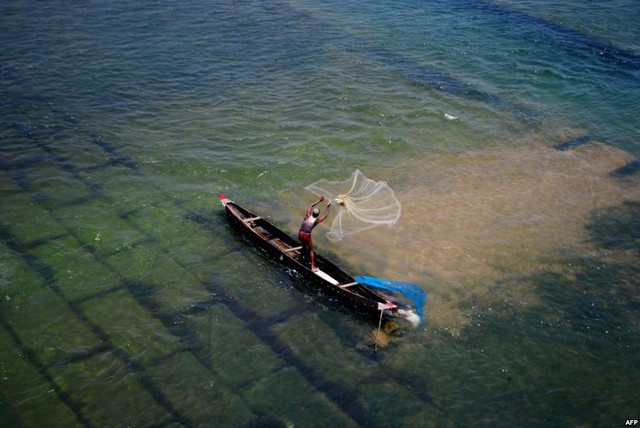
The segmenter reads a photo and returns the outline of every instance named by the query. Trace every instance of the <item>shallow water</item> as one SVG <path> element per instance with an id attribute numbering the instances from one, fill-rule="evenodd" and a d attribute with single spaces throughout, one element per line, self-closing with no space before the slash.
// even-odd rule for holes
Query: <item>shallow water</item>
<path id="1" fill-rule="evenodd" d="M 622 0 L 575 5 L 560 2 L 408 1 L 392 2 L 330 1 L 138 3 L 93 1 L 85 4 L 14 2 L 0 5 L 0 196 L 0 421 L 3 426 L 391 426 L 613 426 L 636 416 L 639 328 L 637 287 L 640 282 L 638 135 L 640 57 L 637 4 Z M 346 180 L 356 168 L 372 179 L 388 181 L 402 204 L 402 216 L 396 226 L 372 229 L 337 242 L 326 240 L 327 224 L 315 230 L 316 249 L 354 273 L 414 282 L 427 290 L 426 327 L 392 337 L 389 347 L 375 351 L 370 338 L 376 326 L 312 291 L 254 251 L 228 226 L 216 197 L 220 192 L 294 233 L 314 195 L 302 189 L 321 179 Z"/>
<path id="2" fill-rule="evenodd" d="M 340 257 L 376 276 L 401 279 L 422 284 L 431 295 L 439 295 L 442 284 L 447 284 L 447 292 L 430 301 L 430 313 L 434 323 L 453 328 L 477 310 L 461 307 L 471 294 L 490 303 L 496 296 L 487 295 L 496 282 L 549 270 L 566 273 L 573 269 L 550 255 L 561 252 L 589 253 L 595 250 L 589 238 L 587 227 L 593 213 L 639 197 L 637 181 L 625 182 L 611 177 L 610 173 L 630 162 L 630 155 L 611 147 L 595 143 L 566 152 L 539 146 L 488 150 L 452 156 L 446 155 L 427 160 L 410 160 L 401 165 L 402 174 L 412 176 L 412 182 L 397 190 L 403 207 L 403 216 L 395 226 L 372 229 L 333 245 Z M 529 303 L 538 301 L 535 292 L 523 286 L 510 291 L 510 298 Z M 380 247 L 385 249 L 384 261 L 378 255 Z M 624 253 L 619 255 L 624 262 L 628 255 Z"/>

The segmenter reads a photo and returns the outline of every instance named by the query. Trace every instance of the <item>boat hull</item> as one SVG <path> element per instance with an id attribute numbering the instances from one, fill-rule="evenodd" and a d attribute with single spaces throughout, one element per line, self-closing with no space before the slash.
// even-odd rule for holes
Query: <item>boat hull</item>
<path id="1" fill-rule="evenodd" d="M 267 257 L 283 266 L 288 272 L 300 278 L 307 284 L 351 309 L 367 315 L 378 317 L 385 311 L 393 311 L 397 309 L 396 305 L 365 286 L 356 282 L 354 278 L 330 261 L 315 253 L 315 263 L 320 272 L 315 272 L 310 269 L 306 255 L 300 247 L 299 242 L 272 224 L 222 196 L 221 200 L 224 206 L 230 224 L 251 242 L 253 246 L 261 250 Z"/>

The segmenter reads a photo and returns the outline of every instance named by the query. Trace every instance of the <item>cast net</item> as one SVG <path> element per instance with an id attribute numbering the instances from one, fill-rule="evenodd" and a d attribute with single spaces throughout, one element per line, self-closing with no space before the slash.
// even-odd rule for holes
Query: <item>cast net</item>
<path id="1" fill-rule="evenodd" d="M 349 179 L 342 181 L 329 181 L 325 179 L 316 182 L 304 188 L 319 196 L 323 196 L 335 202 L 332 208 L 335 215 L 331 229 L 326 236 L 331 240 L 340 240 L 349 235 L 381 225 L 394 225 L 401 216 L 401 205 L 392 189 L 383 181 L 375 181 L 368 178 L 359 170 L 355 170 Z"/>
<path id="2" fill-rule="evenodd" d="M 398 312 L 410 321 L 415 326 L 424 326 L 424 313 L 423 308 L 427 298 L 426 292 L 419 286 L 415 284 L 398 281 L 384 279 L 366 276 L 356 276 L 355 280 L 360 283 L 371 287 L 383 289 L 399 293 L 411 299 L 412 303 L 412 309 L 399 309 Z M 399 303 L 395 298 L 393 303 Z M 415 311 L 415 318 L 412 311 Z"/>

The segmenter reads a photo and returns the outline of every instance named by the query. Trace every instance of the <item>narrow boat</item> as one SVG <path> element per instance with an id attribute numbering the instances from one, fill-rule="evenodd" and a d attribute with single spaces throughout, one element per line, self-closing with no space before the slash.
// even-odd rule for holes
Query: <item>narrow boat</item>
<path id="1" fill-rule="evenodd" d="M 378 317 L 390 311 L 396 313 L 398 306 L 361 283 L 333 263 L 316 253 L 315 258 L 315 264 L 318 270 L 312 271 L 309 264 L 308 258 L 299 242 L 266 220 L 230 200 L 224 195 L 220 195 L 220 199 L 224 207 L 231 224 L 243 234 L 253 244 L 289 270 L 295 272 L 308 283 L 353 310 Z"/>

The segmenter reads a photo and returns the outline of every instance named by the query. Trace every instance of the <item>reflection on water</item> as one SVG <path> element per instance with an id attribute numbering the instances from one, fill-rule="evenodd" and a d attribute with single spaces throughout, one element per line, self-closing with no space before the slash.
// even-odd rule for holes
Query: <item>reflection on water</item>
<path id="1" fill-rule="evenodd" d="M 430 297 L 426 313 L 431 323 L 452 328 L 470 317 L 470 301 L 489 299 L 490 286 L 500 280 L 531 274 L 541 269 L 563 271 L 572 269 L 552 255 L 556 252 L 571 249 L 581 254 L 593 251 L 587 239 L 585 226 L 594 210 L 622 204 L 626 199 L 640 198 L 640 190 L 633 179 L 621 180 L 610 174 L 633 160 L 629 155 L 610 146 L 594 142 L 563 151 L 547 146 L 522 146 L 408 160 L 401 165 L 395 165 L 388 176 L 372 177 L 389 181 L 402 203 L 403 215 L 396 226 L 389 228 L 380 227 L 348 238 L 338 243 L 322 242 L 320 249 L 330 246 L 340 259 L 370 275 L 419 283 L 429 292 Z M 510 297 L 525 305 L 535 303 L 536 297 L 528 289 L 509 289 Z"/>

